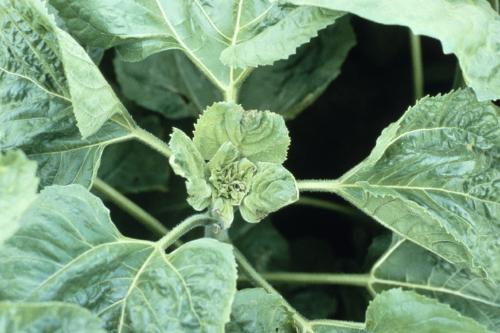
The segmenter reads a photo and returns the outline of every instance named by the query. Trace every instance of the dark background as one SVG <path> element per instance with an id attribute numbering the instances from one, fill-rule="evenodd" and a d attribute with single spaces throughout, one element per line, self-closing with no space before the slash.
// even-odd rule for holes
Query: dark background
<path id="1" fill-rule="evenodd" d="M 299 179 L 336 179 L 368 155 L 381 131 L 390 123 L 397 120 L 414 101 L 409 39 L 407 28 L 379 25 L 354 17 L 352 21 L 358 42 L 352 50 L 342 68 L 342 73 L 316 102 L 295 119 L 288 122 L 292 143 L 286 167 Z M 365 272 L 369 269 L 368 250 L 374 239 L 387 233 L 382 227 L 362 214 L 352 217 L 327 210 L 296 205 L 286 208 L 273 215 L 270 222 L 281 234 L 282 242 L 271 240 L 266 244 L 255 244 L 256 254 L 268 245 L 277 262 L 284 257 L 272 247 L 284 242 L 289 251 L 289 262 L 275 266 L 283 269 L 308 272 L 341 272 L 350 273 Z M 346 320 L 364 320 L 364 312 L 370 297 L 364 289 L 352 287 L 317 286 L 313 287 L 280 287 L 288 299 L 310 318 L 326 316 Z M 422 38 L 425 86 L 425 95 L 451 91 L 456 69 L 455 56 L 443 55 L 439 42 L 428 38 Z M 123 232 L 131 236 L 150 238 L 155 238 L 129 217 L 112 207 L 113 217 Z M 171 218 L 173 213 L 167 209 L 157 208 L 168 198 L 151 195 L 130 196 L 164 221 L 163 217 L 168 215 L 168 220 L 179 220 Z M 112 54 L 107 53 L 103 62 L 103 70 L 112 81 Z M 173 122 L 176 127 L 188 129 L 192 127 L 192 120 Z M 348 205 L 335 195 L 314 195 L 315 196 Z"/>

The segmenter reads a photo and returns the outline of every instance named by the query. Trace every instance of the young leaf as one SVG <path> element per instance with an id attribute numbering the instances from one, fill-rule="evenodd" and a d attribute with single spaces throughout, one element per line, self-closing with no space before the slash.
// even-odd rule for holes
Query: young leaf
<path id="1" fill-rule="evenodd" d="M 440 39 L 445 53 L 454 53 L 459 60 L 466 83 L 473 88 L 479 100 L 491 100 L 500 99 L 500 38 L 500 17 L 491 7 L 486 0 L 457 1 L 449 0 L 355 0 L 348 1 L 339 0 L 286 0 L 289 4 L 317 6 L 334 10 L 347 11 L 378 23 L 408 26 L 414 33 Z"/>
<path id="2" fill-rule="evenodd" d="M 56 186 L 46 188 L 23 216 L 21 229 L 0 248 L 0 299 L 15 301 L 60 301 L 78 304 L 90 310 L 104 320 L 107 330 L 114 332 L 145 332 L 149 331 L 174 332 L 223 332 L 224 326 L 229 319 L 230 308 L 236 289 L 236 267 L 231 246 L 207 238 L 190 242 L 166 255 L 158 243 L 136 240 L 122 236 L 111 222 L 108 211 L 99 200 L 78 184 L 64 187 Z"/>
<path id="3" fill-rule="evenodd" d="M 392 230 L 462 268 L 467 268 L 475 272 L 485 272 L 497 280 L 500 276 L 500 249 L 497 237 L 500 227 L 497 222 L 500 216 L 500 190 L 498 186 L 500 177 L 500 113 L 499 108 L 488 102 L 478 102 L 471 90 L 461 90 L 442 96 L 422 98 L 414 107 L 409 109 L 401 119 L 384 130 L 370 156 L 364 161 L 347 173 L 337 182 L 331 184 L 330 190 L 337 193 Z"/>
<path id="4" fill-rule="evenodd" d="M 0 152 L 0 231 L 0 245 L 13 234 L 19 228 L 19 221 L 21 216 L 31 203 L 35 199 L 39 182 L 35 175 L 37 167 L 35 162 L 28 160 L 22 151 L 8 151 L 4 153 Z"/>
<path id="5" fill-rule="evenodd" d="M 257 164 L 258 170 L 252 181 L 252 186 L 249 193 L 245 198 L 240 208 L 240 212 L 245 220 L 253 223 L 258 222 L 271 213 L 298 200 L 299 195 L 295 179 L 291 173 L 287 169 L 280 165 L 271 163 L 259 162 Z"/>
<path id="6" fill-rule="evenodd" d="M 75 305 L 56 302 L 34 303 L 22 303 L 0 302 L 0 332 L 30 333 L 104 333 L 103 324 L 100 319 L 85 309 Z"/>
<path id="7" fill-rule="evenodd" d="M 232 48 L 246 42 L 247 48 L 272 40 L 278 41 L 272 51 L 268 53 L 269 45 L 253 52 L 252 58 L 245 60 L 244 65 L 251 61 L 252 65 L 267 64 L 277 60 L 286 58 L 299 46 L 317 34 L 317 31 L 334 22 L 339 14 L 326 10 L 308 9 L 274 3 L 265 0 L 247 1 L 236 0 L 226 1 L 215 0 L 205 1 L 165 1 L 145 0 L 137 1 L 129 0 L 117 2 L 113 0 L 102 1 L 50 0 L 72 33 L 85 44 L 102 47 L 116 46 L 120 55 L 128 61 L 137 61 L 157 52 L 169 49 L 181 49 L 220 88 L 224 90 L 242 80 L 245 75 L 245 70 L 227 66 L 219 59 L 224 50 L 231 48 L 232 52 L 223 57 L 229 61 L 233 52 L 241 52 Z M 303 23 L 307 23 L 307 29 L 302 30 Z M 83 15 L 79 13 L 93 13 L 90 15 Z"/>
<path id="8" fill-rule="evenodd" d="M 432 253 L 406 240 L 402 239 L 396 241 L 372 268 L 369 288 L 376 293 L 389 288 L 399 287 L 411 289 L 421 294 L 435 298 L 444 303 L 448 303 L 453 308 L 465 315 L 474 319 L 489 329 L 496 332 L 500 330 L 500 283 L 483 277 L 468 270 L 458 268 Z M 407 264 L 410 257 L 412 264 Z"/>
<path id="9" fill-rule="evenodd" d="M 127 142 L 108 146 L 104 152 L 99 170 L 99 177 L 122 193 L 139 193 L 149 191 L 167 191 L 168 183 L 171 171 L 167 159 L 152 149 L 140 142 Z M 153 116 L 149 116 L 138 120 L 141 127 L 161 138 L 164 137 L 162 125 L 157 117 Z"/>
<path id="10" fill-rule="evenodd" d="M 341 66 L 355 42 L 355 37 L 347 16 L 339 19 L 331 26 L 319 32 L 319 36 L 299 48 L 296 53 L 286 60 L 281 60 L 273 65 L 256 68 L 242 84 L 239 94 L 239 101 L 245 109 L 269 110 L 279 114 L 288 119 L 293 118 L 316 100 L 332 81 L 339 75 Z M 132 63 L 115 59 L 115 69 L 123 94 L 137 104 L 173 119 L 198 115 L 210 105 L 223 99 L 219 91 L 181 51 L 173 50 L 153 55 L 140 62 Z"/>
<path id="11" fill-rule="evenodd" d="M 143 107 L 159 113 L 168 119 L 176 119 L 186 117 L 194 117 L 201 113 L 208 106 L 223 99 L 222 94 L 182 52 L 177 50 L 172 50 L 153 55 L 140 62 L 125 62 L 117 57 L 114 61 L 114 66 L 118 82 L 124 95 L 139 105 Z"/>
<path id="12" fill-rule="evenodd" d="M 210 199 L 212 195 L 212 191 L 206 180 L 206 174 L 207 172 L 205 162 L 203 158 L 189 137 L 183 132 L 174 128 L 169 144 L 173 154 L 170 158 L 170 164 L 174 172 L 187 180 L 187 191 L 189 196 L 188 201 L 196 210 L 202 210 L 210 204 Z"/>
<path id="13" fill-rule="evenodd" d="M 262 332 L 285 333 L 290 333 L 294 332 L 292 315 L 283 305 L 281 297 L 275 294 L 269 294 L 264 289 L 258 288 L 241 290 L 237 292 L 232 308 L 231 316 L 231 320 L 226 326 L 226 333 L 249 333 Z"/>
<path id="14" fill-rule="evenodd" d="M 403 291 L 400 289 L 394 289 L 382 293 L 373 300 L 367 310 L 366 317 L 366 331 L 372 333 L 395 333 L 408 332 L 431 333 L 492 333 L 471 319 L 460 315 L 459 313 L 448 306 L 440 303 L 435 300 L 417 294 L 413 292 Z"/>
<path id="15" fill-rule="evenodd" d="M 120 115 L 116 115 L 95 134 L 82 141 L 73 112 L 74 107 L 80 107 L 80 112 L 95 111 L 82 109 L 81 100 L 75 102 L 70 92 L 74 83 L 65 73 L 68 69 L 61 56 L 58 40 L 61 31 L 57 28 L 39 0 L 0 0 L 0 24 L 3 36 L 0 40 L 0 150 L 21 149 L 31 158 L 38 162 L 41 185 L 78 183 L 89 187 L 98 166 L 101 153 L 106 145 L 129 138 L 134 124 Z M 95 79 L 94 73 L 88 74 L 90 78 Z M 97 81 L 91 84 L 102 85 Z"/>
<path id="16" fill-rule="evenodd" d="M 241 106 L 230 102 L 221 102 L 210 106 L 200 117 L 195 125 L 193 142 L 206 160 L 211 159 L 222 144 L 228 141 L 232 143 L 244 157 L 248 158 L 251 162 L 262 162 L 283 163 L 286 159 L 290 141 L 288 130 L 282 117 L 268 111 L 244 111 Z"/>

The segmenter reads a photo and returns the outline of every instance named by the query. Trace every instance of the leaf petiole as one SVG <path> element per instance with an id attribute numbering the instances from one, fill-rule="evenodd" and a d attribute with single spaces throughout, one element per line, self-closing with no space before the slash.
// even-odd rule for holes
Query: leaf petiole
<path id="1" fill-rule="evenodd" d="M 141 128 L 138 127 L 133 130 L 132 135 L 138 140 L 144 143 L 168 158 L 172 155 L 172 152 L 168 145 L 162 140 L 151 133 Z"/>
<path id="2" fill-rule="evenodd" d="M 196 214 L 187 218 L 180 223 L 158 241 L 158 246 L 164 250 L 173 244 L 178 240 L 185 234 L 196 227 L 209 225 L 211 222 L 218 221 L 212 217 L 208 214 Z"/>

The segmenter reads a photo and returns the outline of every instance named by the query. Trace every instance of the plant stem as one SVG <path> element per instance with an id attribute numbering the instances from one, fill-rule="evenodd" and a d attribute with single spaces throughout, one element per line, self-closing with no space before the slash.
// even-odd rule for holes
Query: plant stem
<path id="1" fill-rule="evenodd" d="M 95 178 L 93 185 L 94 189 L 117 206 L 142 223 L 146 227 L 153 232 L 162 235 L 167 234 L 170 230 L 167 228 L 158 220 L 139 206 L 126 197 L 114 188 L 99 178 Z"/>
<path id="2" fill-rule="evenodd" d="M 370 284 L 371 276 L 368 274 L 344 274 L 322 273 L 306 273 L 284 272 L 273 272 L 271 273 L 262 273 L 262 277 L 266 280 L 273 283 L 293 284 L 306 285 L 310 284 L 317 285 L 345 285 L 362 287 L 366 287 Z"/>
<path id="3" fill-rule="evenodd" d="M 140 141 L 146 144 L 160 153 L 168 158 L 172 155 L 171 149 L 169 147 L 165 142 L 151 133 L 141 128 L 136 128 L 133 132 L 134 137 Z"/>
<path id="4" fill-rule="evenodd" d="M 166 249 L 173 244 L 185 234 L 196 227 L 208 225 L 210 222 L 216 220 L 207 214 L 196 214 L 187 218 L 180 223 L 162 238 L 158 242 L 158 246 L 165 250 Z"/>
<path id="5" fill-rule="evenodd" d="M 297 180 L 297 184 L 300 192 L 333 192 L 340 187 L 340 183 L 338 181 L 330 180 Z"/>
<path id="6" fill-rule="evenodd" d="M 496 12 L 499 12 L 500 10 L 500 1 L 498 0 L 489 0 L 491 5 Z"/>
<path id="7" fill-rule="evenodd" d="M 259 274 L 248 261 L 242 253 L 237 249 L 235 247 L 233 251 L 240 271 L 247 277 L 250 282 L 256 286 L 261 287 L 269 293 L 274 294 L 278 296 L 282 299 L 283 305 L 293 314 L 294 318 L 298 324 L 302 327 L 309 327 L 309 322 L 282 297 L 280 293 Z"/>
<path id="8" fill-rule="evenodd" d="M 410 29 L 409 34 L 412 61 L 413 79 L 414 95 L 415 101 L 423 97 L 424 89 L 424 79 L 423 66 L 421 45 L 421 41 L 420 37 L 413 34 Z"/>
<path id="9" fill-rule="evenodd" d="M 306 196 L 300 196 L 300 197 L 296 204 L 301 205 L 315 207 L 335 211 L 346 215 L 353 216 L 357 216 L 361 215 L 358 211 L 350 207 L 339 204 L 325 200 L 315 198 Z"/>

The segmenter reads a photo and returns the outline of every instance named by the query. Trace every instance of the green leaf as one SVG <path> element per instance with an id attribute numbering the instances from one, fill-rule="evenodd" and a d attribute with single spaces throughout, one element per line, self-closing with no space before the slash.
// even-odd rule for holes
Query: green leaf
<path id="1" fill-rule="evenodd" d="M 0 250 L 0 299 L 15 301 L 60 301 L 77 304 L 87 308 L 104 320 L 107 330 L 113 332 L 145 332 L 150 331 L 173 332 L 223 332 L 224 326 L 229 319 L 230 308 L 236 289 L 236 267 L 231 246 L 211 239 L 203 239 L 190 242 L 167 255 L 157 243 L 132 239 L 122 236 L 111 222 L 108 211 L 99 200 L 78 184 L 64 187 L 55 186 L 45 189 L 24 215 L 21 228 Z"/>
<path id="2" fill-rule="evenodd" d="M 282 163 L 286 160 L 290 139 L 284 120 L 281 116 L 268 111 L 244 111 L 241 106 L 230 102 L 221 102 L 210 106 L 200 117 L 195 125 L 193 142 L 206 160 L 211 159 L 223 143 L 230 141 L 238 150 L 243 156 L 254 162 L 265 162 Z"/>
<path id="3" fill-rule="evenodd" d="M 413 292 L 403 291 L 400 289 L 394 289 L 382 293 L 375 298 L 370 304 L 367 310 L 366 319 L 366 330 L 371 333 L 395 333 L 408 332 L 431 333 L 446 333 L 450 332 L 459 333 L 492 333 L 485 328 L 481 326 L 470 318 L 464 317 L 447 305 L 439 303 L 435 300 L 417 294 Z"/>
<path id="4" fill-rule="evenodd" d="M 500 150 L 500 109 L 489 102 L 478 102 L 471 90 L 461 90 L 442 96 L 423 98 L 399 120 L 384 130 L 370 156 L 335 182 L 326 185 L 327 189 L 337 193 L 390 229 L 462 268 L 467 268 L 475 272 L 486 272 L 490 278 L 500 280 L 500 247 L 498 242 L 500 210 Z"/>
<path id="5" fill-rule="evenodd" d="M 480 100 L 494 100 L 500 98 L 500 29 L 500 17 L 486 0 L 457 1 L 451 0 L 355 0 L 348 1 L 340 0 L 287 0 L 287 2 L 299 5 L 308 5 L 349 12 L 379 23 L 407 26 L 416 34 L 435 38 L 441 41 L 444 53 L 454 53 L 459 60 L 466 83 L 472 87 Z"/>
<path id="6" fill-rule="evenodd" d="M 170 158 L 170 164 L 174 172 L 187 180 L 188 202 L 197 210 L 202 210 L 210 204 L 210 199 L 212 195 L 212 191 L 206 180 L 207 167 L 203 158 L 189 137 L 185 133 L 178 129 L 174 128 L 169 144 L 173 154 Z"/>
<path id="7" fill-rule="evenodd" d="M 56 302 L 34 303 L 20 303 L 0 302 L 0 332 L 30 333 L 104 333 L 103 326 L 101 320 L 87 310 L 78 306 L 74 305 Z"/>
<path id="8" fill-rule="evenodd" d="M 125 109 L 94 63 L 87 54 L 85 50 L 63 30 L 59 29 L 54 25 L 54 32 L 59 42 L 60 55 L 64 68 L 65 74 L 78 127 L 84 139 L 95 133 L 115 114 L 121 114 L 125 117 L 129 117 Z"/>
<path id="9" fill-rule="evenodd" d="M 241 68 L 250 67 L 256 67 L 262 65 L 272 65 L 276 60 L 285 59 L 294 54 L 298 46 L 308 42 L 313 37 L 317 35 L 318 30 L 322 29 L 333 23 L 337 18 L 341 17 L 345 13 L 304 6 L 291 9 L 287 15 L 280 21 L 254 37 L 249 39 L 244 38 L 242 42 L 233 43 L 222 52 L 220 57 L 222 62 L 227 65 Z"/>
<path id="10" fill-rule="evenodd" d="M 205 1 L 194 0 L 182 1 L 131 0 L 121 1 L 112 0 L 102 1 L 51 0 L 50 3 L 56 8 L 70 30 L 83 44 L 101 47 L 117 46 L 119 54 L 128 61 L 137 61 L 157 52 L 169 49 L 181 49 L 221 90 L 228 90 L 242 80 L 246 74 L 247 70 L 226 66 L 219 59 L 224 50 L 231 48 L 233 54 L 242 52 L 233 48 L 245 42 L 244 48 L 251 48 L 253 44 L 257 46 L 267 41 L 277 41 L 271 51 L 269 45 L 253 50 L 252 54 L 248 54 L 245 63 L 250 61 L 254 66 L 263 63 L 268 64 L 273 61 L 286 58 L 299 46 L 317 34 L 318 30 L 333 22 L 339 15 L 327 10 L 308 9 L 274 3 L 265 0 L 247 1 L 236 0 L 228 1 L 215 0 Z M 302 29 L 302 24 L 307 24 L 307 29 Z"/>
<path id="11" fill-rule="evenodd" d="M 117 75 L 117 79 L 123 93 L 126 97 L 143 107 L 157 112 L 167 118 L 174 119 L 197 116 L 208 106 L 223 99 L 221 94 L 195 65 L 180 51 L 173 50 L 172 51 L 162 52 L 151 56 L 142 61 L 133 63 L 121 61 L 118 57 L 114 62 L 114 67 Z"/>
<path id="12" fill-rule="evenodd" d="M 432 253 L 406 240 L 402 239 L 395 242 L 372 268 L 369 287 L 374 292 L 380 292 L 389 288 L 400 287 L 410 289 L 427 296 L 435 298 L 442 302 L 446 303 L 464 315 L 474 319 L 489 329 L 496 332 L 500 330 L 500 283 L 485 278 L 468 270 L 458 268 Z M 408 261 L 411 257 L 412 264 L 408 266 Z"/>
<path id="13" fill-rule="evenodd" d="M 20 217 L 31 203 L 35 199 L 39 182 L 35 175 L 37 167 L 36 163 L 26 158 L 25 154 L 21 151 L 8 151 L 4 153 L 0 151 L 0 231 L 0 245 L 13 234 L 18 229 Z"/>
<path id="14" fill-rule="evenodd" d="M 297 50 L 297 53 L 286 60 L 281 60 L 273 65 L 256 68 L 242 84 L 239 94 L 239 101 L 245 109 L 269 110 L 288 118 L 293 118 L 317 99 L 332 81 L 339 75 L 341 66 L 347 56 L 348 52 L 355 44 L 355 36 L 349 22 L 349 17 L 338 19 L 332 26 L 319 32 L 319 36 Z M 181 51 L 173 50 L 153 55 L 140 62 L 134 63 L 126 62 L 116 59 L 115 65 L 118 81 L 125 96 L 141 106 L 160 113 L 167 118 L 175 119 L 199 115 L 207 107 L 215 102 L 222 100 L 222 96 L 218 90 L 193 64 Z"/>
<path id="15" fill-rule="evenodd" d="M 281 165 L 271 163 L 259 162 L 257 165 L 258 169 L 252 181 L 252 187 L 249 193 L 245 198 L 240 208 L 240 212 L 245 220 L 253 223 L 258 222 L 271 213 L 298 200 L 299 195 L 295 179 L 291 173 Z"/>
<path id="16" fill-rule="evenodd" d="M 239 95 L 239 101 L 245 109 L 269 110 L 279 114 L 288 119 L 292 119 L 314 102 L 340 73 L 340 69 L 350 50 L 355 44 L 355 36 L 349 21 L 349 17 L 343 17 L 335 22 L 335 24 L 320 32 L 317 38 L 312 39 L 310 43 L 299 48 L 296 53 L 287 60 L 282 60 L 271 66 L 259 67 L 250 74 L 241 87 Z"/>
<path id="17" fill-rule="evenodd" d="M 81 109 L 74 113 L 87 112 L 81 101 L 74 100 L 70 92 L 77 83 L 102 86 L 98 81 L 89 83 L 82 80 L 88 76 L 92 80 L 96 78 L 94 73 L 84 72 L 85 77 L 79 77 L 76 83 L 69 77 L 65 75 L 65 70 L 75 75 L 63 62 L 57 37 L 63 33 L 57 28 L 41 3 L 36 0 L 0 0 L 0 24 L 2 31 L 0 42 L 0 150 L 21 149 L 32 159 L 38 163 L 41 185 L 78 183 L 89 187 L 96 172 L 102 151 L 106 145 L 130 138 L 134 124 L 124 115 L 116 115 L 95 134 L 82 141 L 73 112 L 74 106 Z M 98 106 L 89 106 L 93 112 Z"/>
<path id="18" fill-rule="evenodd" d="M 291 313 L 283 306 L 283 302 L 281 297 L 275 294 L 269 294 L 264 289 L 258 288 L 241 290 L 237 292 L 233 305 L 231 315 L 231 320 L 226 326 L 226 333 L 249 333 L 262 332 L 285 333 L 290 333 L 295 332 L 293 325 L 293 321 Z"/>
<path id="19" fill-rule="evenodd" d="M 167 191 L 168 183 L 170 176 L 170 167 L 166 158 L 144 144 L 139 142 L 128 142 L 112 145 L 107 147 L 104 152 L 99 170 L 99 177 L 103 180 L 123 193 L 139 193 L 149 191 Z M 151 132 L 160 138 L 164 137 L 162 125 L 157 117 L 153 116 L 149 116 L 138 120 L 140 126 Z"/>

